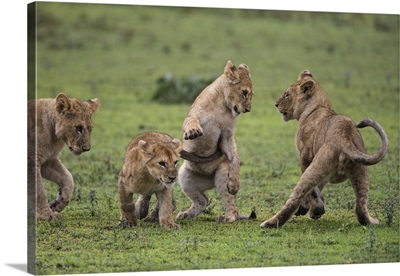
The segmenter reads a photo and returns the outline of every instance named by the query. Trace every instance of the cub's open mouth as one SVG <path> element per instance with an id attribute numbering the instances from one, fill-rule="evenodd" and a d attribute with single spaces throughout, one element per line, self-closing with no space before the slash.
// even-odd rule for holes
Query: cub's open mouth
<path id="1" fill-rule="evenodd" d="M 287 115 L 287 112 L 280 110 L 279 111 L 280 113 L 285 116 Z"/>

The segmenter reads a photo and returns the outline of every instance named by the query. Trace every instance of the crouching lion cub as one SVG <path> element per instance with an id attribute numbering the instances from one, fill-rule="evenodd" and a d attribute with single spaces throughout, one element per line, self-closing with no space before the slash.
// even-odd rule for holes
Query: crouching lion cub
<path id="1" fill-rule="evenodd" d="M 284 122 L 294 119 L 298 120 L 298 126 L 296 136 L 296 143 L 300 156 L 300 163 L 302 175 L 284 206 L 276 215 L 262 223 L 260 227 L 278 227 L 284 225 L 294 213 L 305 214 L 310 208 L 310 216 L 317 219 L 325 212 L 323 199 L 320 193 L 328 183 L 339 183 L 347 179 L 351 181 L 356 197 L 355 212 L 359 223 L 363 225 L 370 224 L 379 224 L 378 220 L 369 215 L 367 206 L 369 186 L 367 166 L 380 162 L 386 154 L 388 147 L 388 139 L 384 131 L 379 124 L 370 119 L 364 119 L 357 125 L 349 118 L 335 113 L 327 96 L 323 90 L 315 81 L 311 73 L 305 69 L 298 77 L 297 82 L 291 85 L 277 101 L 276 106 L 282 114 Z M 374 128 L 380 136 L 382 144 L 378 152 L 372 155 L 367 154 L 362 137 L 358 129 L 369 126 Z"/>
<path id="2" fill-rule="evenodd" d="M 182 148 L 180 140 L 174 139 L 167 134 L 151 132 L 142 134 L 133 139 L 128 146 L 126 152 L 125 161 L 119 175 L 118 185 L 120 204 L 120 221 L 122 225 L 131 227 L 137 225 L 137 219 L 145 218 L 146 221 L 158 222 L 164 229 L 178 229 L 181 227 L 174 222 L 173 215 L 172 190 L 174 183 L 178 176 L 178 168 L 179 154 Z M 156 206 L 151 214 L 146 218 L 149 208 L 149 204 L 151 197 L 155 192 L 157 199 Z M 140 194 L 135 205 L 132 201 L 132 197 L 134 193 Z"/>
<path id="3" fill-rule="evenodd" d="M 82 102 L 77 99 L 67 97 L 64 93 L 59 93 L 55 99 L 40 99 L 28 101 L 28 202 L 30 210 L 36 210 L 36 219 L 56 219 L 61 217 L 60 212 L 67 206 L 71 199 L 74 187 L 74 183 L 72 175 L 62 163 L 58 156 L 65 144 L 67 144 L 71 152 L 75 155 L 79 155 L 85 151 L 89 151 L 91 147 L 90 136 L 92 129 L 92 123 L 91 116 L 98 109 L 99 103 L 99 99 L 93 99 Z M 59 195 L 49 206 L 48 201 L 47 193 L 42 183 L 42 177 L 59 185 L 60 189 Z"/>
<path id="4" fill-rule="evenodd" d="M 220 195 L 225 208 L 225 214 L 219 217 L 217 221 L 227 221 L 231 222 L 244 217 L 239 214 L 235 201 L 235 197 L 240 187 L 239 171 L 241 166 L 234 136 L 235 120 L 242 113 L 250 112 L 253 93 L 249 67 L 243 63 L 236 68 L 229 60 L 225 67 L 224 73 L 202 91 L 194 102 L 188 114 L 183 123 L 183 147 L 185 151 L 200 157 L 216 156 L 215 160 L 208 160 L 208 162 L 198 162 L 191 160 L 185 160 L 179 171 L 179 183 L 183 191 L 190 199 L 192 203 L 188 210 L 178 213 L 177 219 L 193 218 L 200 214 L 207 206 L 208 200 L 204 192 L 215 187 Z M 187 159 L 183 154 L 181 157 Z"/>

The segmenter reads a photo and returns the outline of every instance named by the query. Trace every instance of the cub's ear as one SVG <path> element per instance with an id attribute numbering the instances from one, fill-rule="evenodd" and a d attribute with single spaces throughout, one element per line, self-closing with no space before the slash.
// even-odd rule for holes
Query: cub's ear
<path id="1" fill-rule="evenodd" d="M 313 92 L 314 88 L 314 84 L 315 85 L 313 80 L 308 80 L 304 82 L 300 85 L 300 89 L 304 94 L 308 92 L 309 93 Z"/>
<path id="2" fill-rule="evenodd" d="M 172 143 L 172 145 L 177 153 L 179 154 L 181 152 L 182 148 L 182 144 L 180 140 L 178 139 L 173 139 L 171 143 Z"/>
<path id="3" fill-rule="evenodd" d="M 63 113 L 64 113 L 71 108 L 71 103 L 68 97 L 63 93 L 59 93 L 56 98 L 56 109 L 60 114 Z"/>
<path id="4" fill-rule="evenodd" d="M 245 64 L 241 64 L 238 66 L 238 70 L 242 70 L 246 72 L 249 77 L 251 78 L 250 70 L 248 66 Z"/>
<path id="5" fill-rule="evenodd" d="M 100 104 L 99 100 L 96 98 L 88 100 L 85 103 L 89 108 L 92 112 L 92 115 L 97 110 Z"/>
<path id="6" fill-rule="evenodd" d="M 239 74 L 236 67 L 233 64 L 230 60 L 228 60 L 225 67 L 224 73 L 228 80 L 235 84 L 239 82 L 240 80 Z"/>
<path id="7" fill-rule="evenodd" d="M 313 77 L 310 71 L 309 70 L 305 70 L 301 72 L 298 76 L 297 80 L 299 81 L 303 79 L 304 78 L 308 77 L 313 78 Z"/>
<path id="8" fill-rule="evenodd" d="M 154 152 L 153 154 L 153 148 L 151 144 L 143 140 L 140 140 L 138 143 L 138 145 L 141 150 L 141 152 L 147 156 L 153 156 Z"/>

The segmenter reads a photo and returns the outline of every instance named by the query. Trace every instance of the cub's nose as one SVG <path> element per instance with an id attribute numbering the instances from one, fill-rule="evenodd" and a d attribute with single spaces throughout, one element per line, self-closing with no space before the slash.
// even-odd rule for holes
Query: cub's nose
<path id="1" fill-rule="evenodd" d="M 90 150 L 90 146 L 82 146 L 82 150 L 85 152 Z"/>
<path id="2" fill-rule="evenodd" d="M 169 176 L 169 178 L 172 182 L 173 181 L 177 178 L 174 176 Z"/>
<path id="3" fill-rule="evenodd" d="M 278 107 L 278 103 L 276 101 L 275 106 L 276 107 Z"/>

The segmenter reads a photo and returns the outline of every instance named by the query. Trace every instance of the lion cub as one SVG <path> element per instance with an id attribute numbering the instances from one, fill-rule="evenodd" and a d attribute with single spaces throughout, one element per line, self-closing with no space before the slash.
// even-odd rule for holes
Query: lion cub
<path id="1" fill-rule="evenodd" d="M 179 183 L 184 193 L 189 197 L 192 202 L 191 206 L 188 210 L 178 213 L 177 219 L 193 218 L 200 214 L 207 206 L 208 200 L 204 192 L 215 187 L 221 196 L 225 209 L 225 214 L 219 217 L 217 221 L 227 221 L 231 222 L 243 217 L 239 213 L 235 202 L 235 198 L 240 186 L 239 172 L 240 168 L 240 162 L 234 135 L 236 117 L 243 113 L 250 112 L 253 93 L 249 67 L 243 63 L 237 68 L 228 60 L 223 74 L 201 92 L 193 104 L 183 123 L 183 148 L 186 152 L 193 153 L 201 157 L 220 156 L 214 160 L 207 162 L 196 162 L 185 160 L 179 171 Z M 224 154 L 217 155 L 218 151 Z"/>
<path id="2" fill-rule="evenodd" d="M 73 155 L 79 155 L 85 151 L 89 151 L 91 147 L 90 136 L 92 129 L 92 123 L 91 116 L 98 109 L 99 103 L 99 99 L 93 99 L 82 102 L 77 99 L 67 97 L 64 93 L 59 93 L 55 99 L 40 99 L 28 101 L 28 202 L 30 211 L 36 210 L 36 219 L 54 219 L 62 217 L 59 213 L 67 206 L 71 199 L 74 187 L 74 183 L 72 175 L 62 163 L 58 155 L 66 143 Z M 42 177 L 59 185 L 60 189 L 59 195 L 49 206 L 48 202 L 47 193 L 42 183 Z"/>
<path id="3" fill-rule="evenodd" d="M 323 90 L 315 81 L 309 70 L 302 71 L 296 80 L 277 101 L 275 105 L 282 115 L 285 122 L 294 119 L 298 120 L 298 126 L 296 136 L 296 143 L 300 156 L 300 166 L 303 173 L 289 198 L 282 209 L 274 216 L 262 223 L 260 227 L 278 227 L 284 225 L 293 214 L 304 214 L 310 209 L 310 216 L 315 219 L 319 218 L 325 211 L 323 198 L 320 193 L 328 183 L 339 183 L 349 179 L 351 182 L 356 196 L 355 211 L 359 223 L 363 225 L 380 223 L 369 215 L 367 206 L 369 186 L 367 166 L 380 162 L 386 154 L 388 149 L 388 138 L 384 131 L 379 124 L 370 119 L 364 119 L 357 125 L 349 118 L 335 113 L 327 96 Z M 371 125 L 378 133 L 382 141 L 381 147 L 377 153 L 372 155 L 367 154 L 362 137 L 358 129 Z"/>
<path id="4" fill-rule="evenodd" d="M 179 229 L 179 225 L 174 223 L 173 215 L 172 194 L 173 185 L 178 176 L 178 169 L 179 153 L 182 147 L 180 140 L 174 139 L 167 134 L 151 132 L 142 134 L 133 139 L 128 146 L 126 152 L 125 161 L 119 175 L 118 185 L 120 205 L 120 221 L 122 225 L 131 227 L 137 225 L 137 218 L 141 219 L 147 216 L 151 197 L 155 192 L 157 199 L 157 204 L 150 216 L 145 219 L 148 221 L 158 221 L 163 228 L 170 229 Z M 135 205 L 132 201 L 132 197 L 134 193 L 140 194 Z"/>

